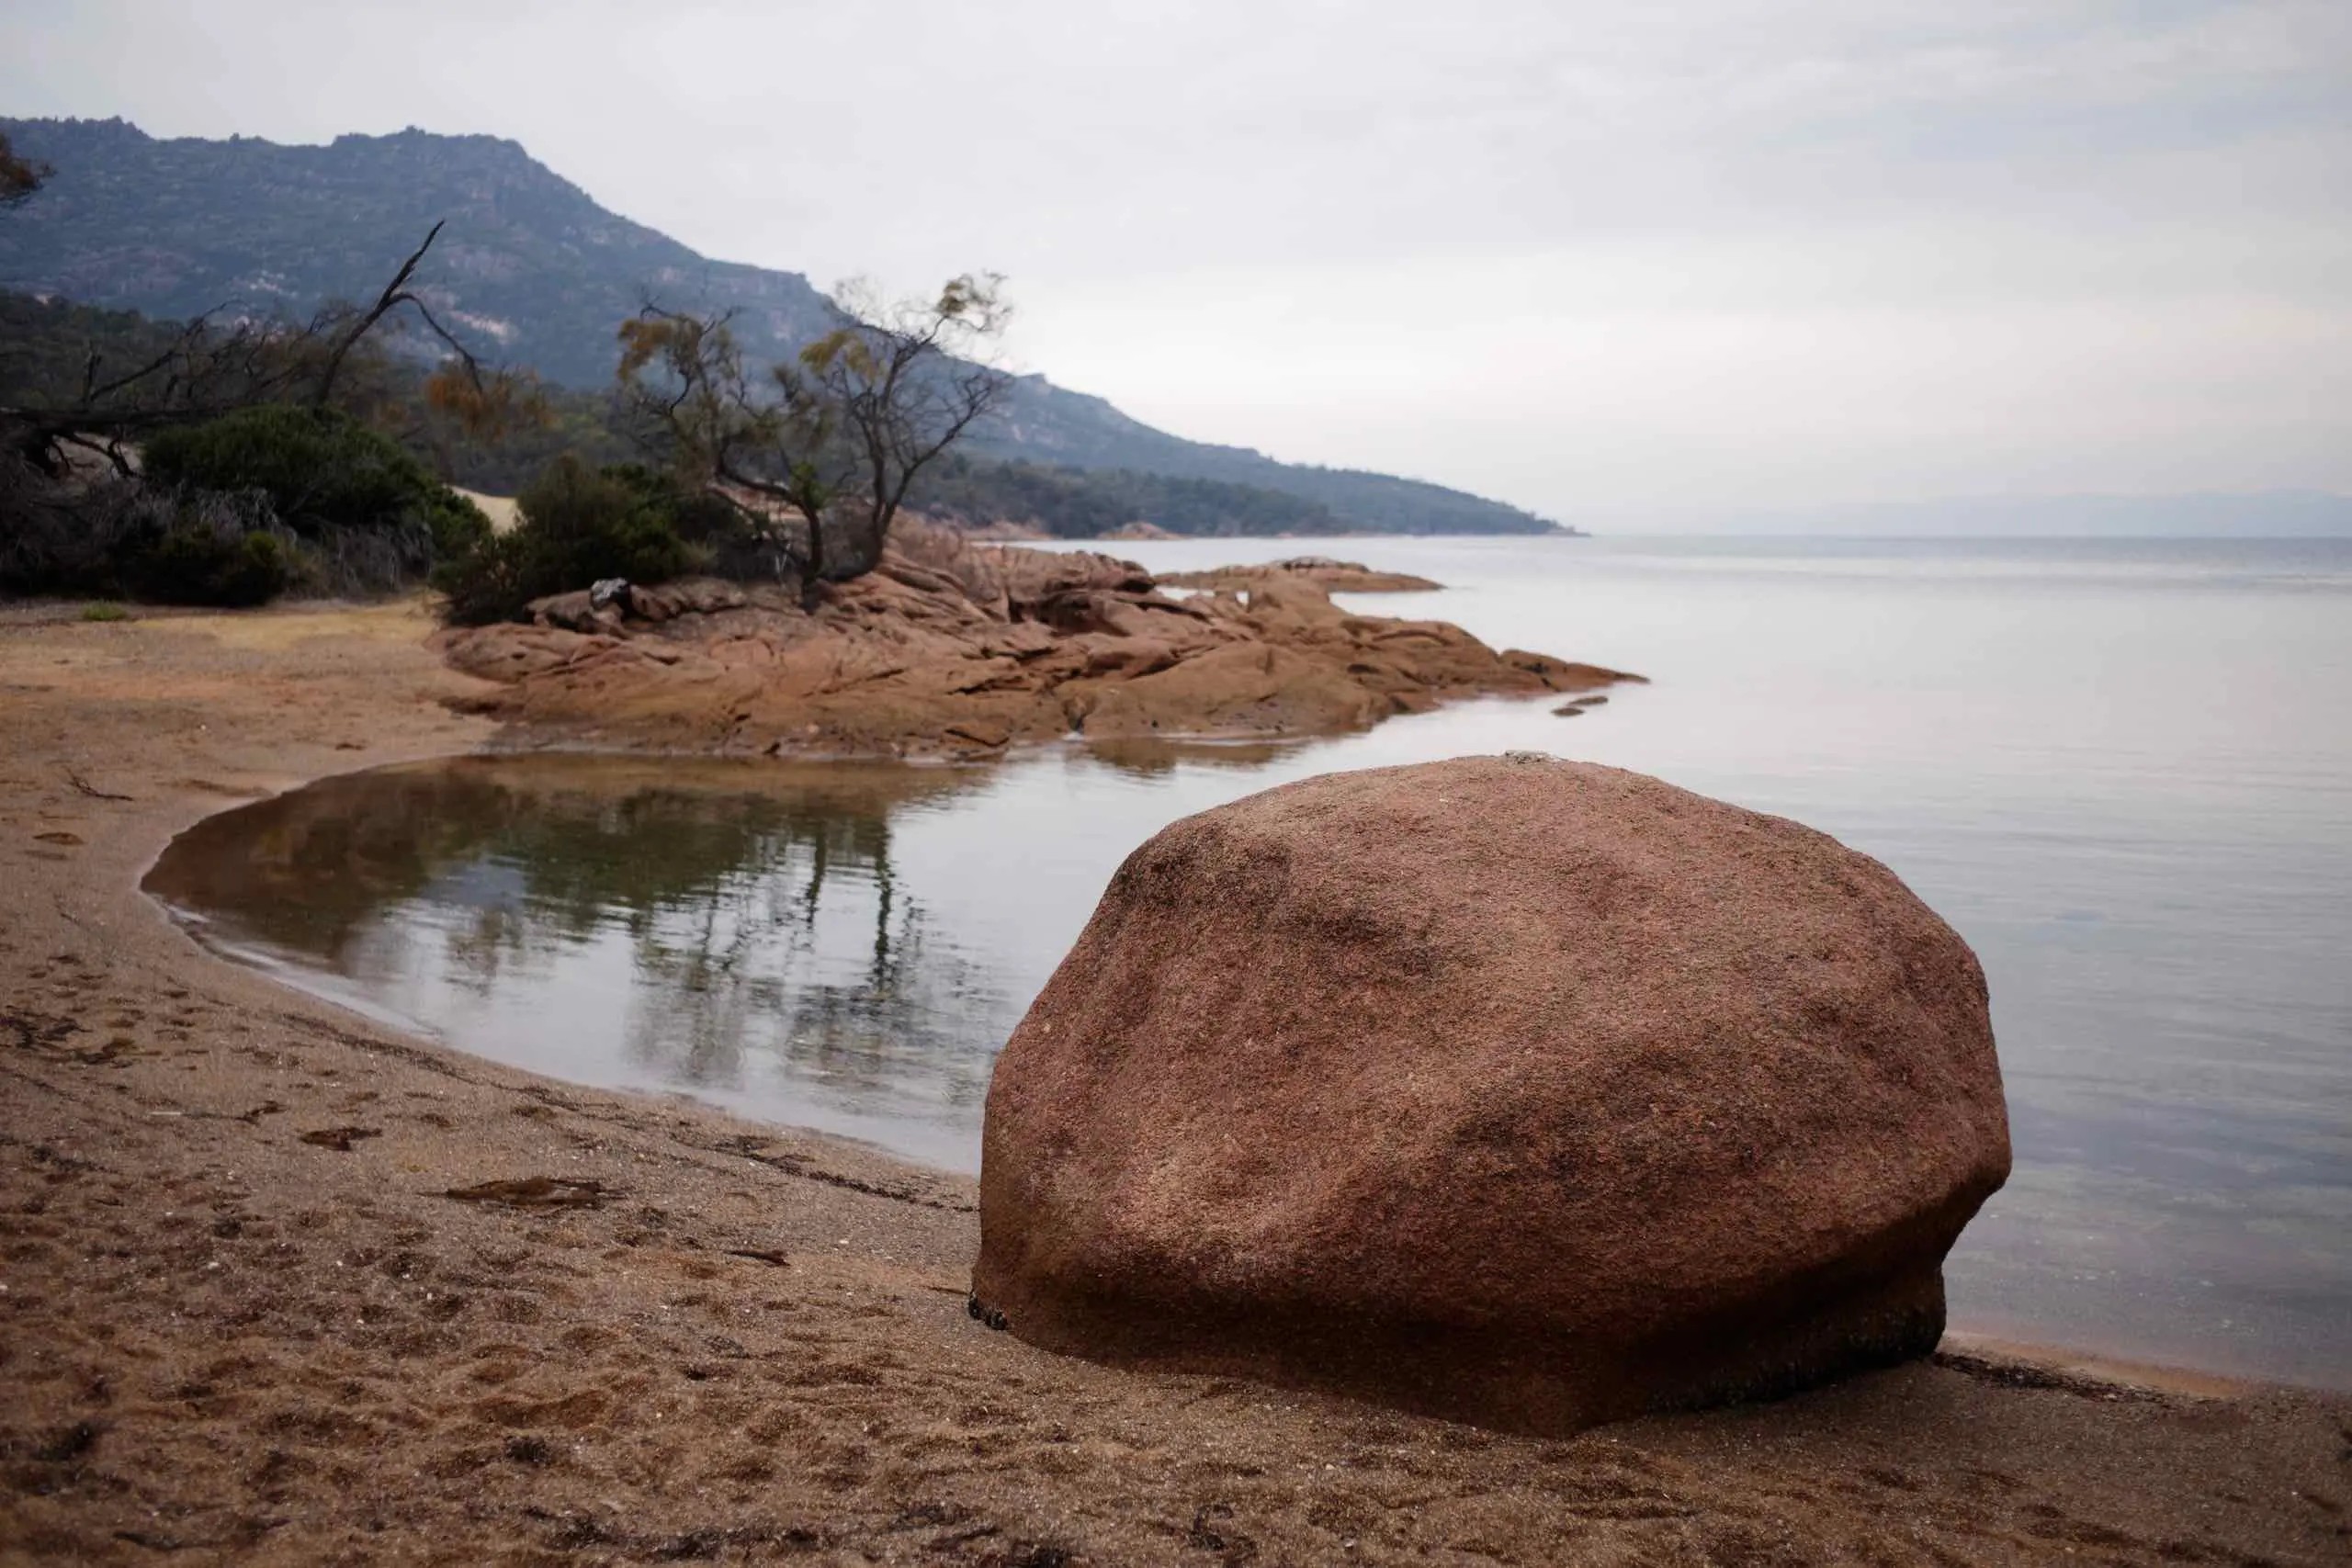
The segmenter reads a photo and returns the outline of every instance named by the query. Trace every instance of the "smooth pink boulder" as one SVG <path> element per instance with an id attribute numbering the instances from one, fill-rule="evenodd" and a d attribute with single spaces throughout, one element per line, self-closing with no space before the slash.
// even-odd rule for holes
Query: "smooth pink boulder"
<path id="1" fill-rule="evenodd" d="M 1943 1257 L 2010 1166 L 2007 1120 L 1982 972 L 1968 946 L 1881 864 L 1805 828 L 1600 766 L 1521 754 L 1329 775 L 1275 789 L 1173 824 L 1131 855 L 998 1062 L 986 1111 L 974 1311 L 1044 1348 L 1121 1363 L 1247 1375 L 1516 1429 L 1560 1432 L 1636 1413 L 1776 1393 L 1931 1350 L 1944 1325 Z"/>

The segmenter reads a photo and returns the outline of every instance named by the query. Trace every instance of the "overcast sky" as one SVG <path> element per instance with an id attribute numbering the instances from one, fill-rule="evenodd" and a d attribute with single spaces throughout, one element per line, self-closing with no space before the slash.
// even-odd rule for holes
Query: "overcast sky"
<path id="1" fill-rule="evenodd" d="M 607 206 L 721 258 L 912 288 L 970 266 L 1005 271 L 1020 307 L 1015 359 L 1182 434 L 1258 446 L 1281 457 L 1416 473 L 1573 518 L 1991 493 L 2352 488 L 2352 0 L 2218 6 L 2193 0 L 1869 0 L 1136 5 L 1018 0 L 857 4 L 189 0 L 0 0 L 0 109 L 21 115 L 126 116 L 153 133 L 311 141 L 409 126 L 511 136 Z"/>

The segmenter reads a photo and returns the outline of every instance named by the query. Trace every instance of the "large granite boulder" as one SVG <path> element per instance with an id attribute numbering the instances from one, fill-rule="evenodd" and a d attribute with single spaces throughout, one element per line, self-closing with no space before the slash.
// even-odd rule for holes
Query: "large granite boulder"
<path id="1" fill-rule="evenodd" d="M 1249 1375 L 1513 1428 L 1561 1432 L 1632 1413 L 1770 1394 L 1929 1351 L 1943 1328 L 1942 1258 L 2010 1166 L 2006 1114 L 1981 969 L 1967 946 L 1884 867 L 1819 833 L 1623 772 L 1523 754 L 1315 777 L 1176 822 L 1134 853 L 999 1060 L 986 1109 L 975 1312 L 1041 1348 L 1118 1362 Z"/>

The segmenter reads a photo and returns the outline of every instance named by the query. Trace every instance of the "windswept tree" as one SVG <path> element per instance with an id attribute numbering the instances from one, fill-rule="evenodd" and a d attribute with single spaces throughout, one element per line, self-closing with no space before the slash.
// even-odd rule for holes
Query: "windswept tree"
<path id="1" fill-rule="evenodd" d="M 988 361 L 1009 315 L 999 276 L 967 274 L 950 280 L 933 299 L 886 303 L 864 286 L 845 286 L 838 294 L 836 328 L 763 375 L 746 367 L 727 312 L 707 315 L 648 305 L 621 327 L 619 378 L 628 411 L 686 483 L 724 495 L 750 514 L 771 551 L 778 577 L 797 577 L 805 604 L 813 606 L 824 581 L 854 579 L 877 566 L 892 522 L 918 475 L 1001 401 L 1011 378 Z"/>

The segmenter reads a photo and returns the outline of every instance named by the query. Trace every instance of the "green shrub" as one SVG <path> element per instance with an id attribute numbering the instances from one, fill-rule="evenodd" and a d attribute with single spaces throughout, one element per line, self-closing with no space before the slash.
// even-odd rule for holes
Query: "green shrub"
<path id="1" fill-rule="evenodd" d="M 116 521 L 104 558 L 112 588 L 130 598 L 154 603 L 243 607 L 263 604 L 295 584 L 304 570 L 299 540 L 277 518 L 262 492 L 165 494 L 150 487 L 132 492 Z"/>
<path id="2" fill-rule="evenodd" d="M 770 547 L 741 508 L 707 491 L 684 489 L 667 475 L 640 464 L 605 465 L 599 471 L 602 476 L 629 487 L 649 505 L 666 514 L 672 530 L 690 553 L 692 570 L 736 579 L 758 579 L 775 575 Z"/>
<path id="3" fill-rule="evenodd" d="M 254 489 L 266 492 L 280 519 L 307 538 L 331 527 L 377 528 L 410 513 L 422 518 L 426 497 L 438 487 L 413 457 L 391 441 L 334 410 L 272 404 L 241 410 L 209 422 L 158 432 L 144 448 L 144 472 L 163 486 L 228 491 Z"/>
<path id="4" fill-rule="evenodd" d="M 110 623 L 123 621 L 129 619 L 129 612 L 120 604 L 108 602 L 101 602 L 86 604 L 78 617 L 84 622 L 96 623 Z"/>
<path id="5" fill-rule="evenodd" d="M 17 513 L 14 528 L 0 531 L 0 592 L 70 594 L 173 604 L 237 606 L 261 604 L 299 582 L 309 568 L 301 542 L 277 517 L 262 493 L 168 492 L 137 481 L 111 480 L 60 490 Z M 120 606 L 100 603 L 84 609 L 85 620 L 121 619 Z"/>
<path id="6" fill-rule="evenodd" d="M 145 446 L 143 473 L 152 485 L 179 493 L 255 491 L 266 497 L 276 517 L 304 547 L 272 565 L 253 557 L 243 567 L 256 582 L 275 570 L 285 583 L 307 578 L 306 585 L 325 592 L 389 590 L 424 577 L 436 562 L 464 556 L 490 536 L 489 523 L 477 507 L 435 479 L 414 456 L 389 438 L 333 410 L 263 404 L 201 423 L 158 432 Z M 189 545 L 191 566 L 209 560 L 200 542 Z"/>
<path id="7" fill-rule="evenodd" d="M 474 551 L 436 567 L 432 577 L 432 585 L 444 595 L 443 619 L 454 625 L 475 626 L 520 617 L 530 600 L 539 595 L 528 569 L 529 545 L 519 529 L 487 538 Z"/>
<path id="8" fill-rule="evenodd" d="M 295 551 L 272 533 L 216 526 L 199 517 L 185 516 L 143 543 L 122 565 L 122 582 L 132 597 L 157 603 L 247 607 L 266 604 L 291 585 L 297 574 Z"/>
<path id="9" fill-rule="evenodd" d="M 487 515 L 469 500 L 448 488 L 436 486 L 426 501 L 426 517 L 436 562 L 459 558 L 492 536 L 493 529 Z"/>
<path id="10" fill-rule="evenodd" d="M 447 596 L 446 616 L 459 625 L 518 617 L 534 598 L 584 588 L 603 579 L 622 578 L 635 583 L 653 584 L 708 565 L 709 553 L 688 543 L 678 532 L 679 495 L 650 471 L 631 466 L 594 469 L 567 455 L 548 466 L 517 496 L 518 522 L 506 536 L 484 535 L 473 549 L 436 570 L 433 581 Z"/>
<path id="11" fill-rule="evenodd" d="M 688 570 L 695 560 L 676 530 L 673 500 L 658 483 L 648 482 L 644 470 L 630 468 L 594 469 L 567 456 L 550 466 L 517 496 L 518 530 L 537 547 L 539 559 L 560 584 L 548 592 L 584 586 L 598 579 L 620 577 L 634 582 L 659 582 Z"/>

